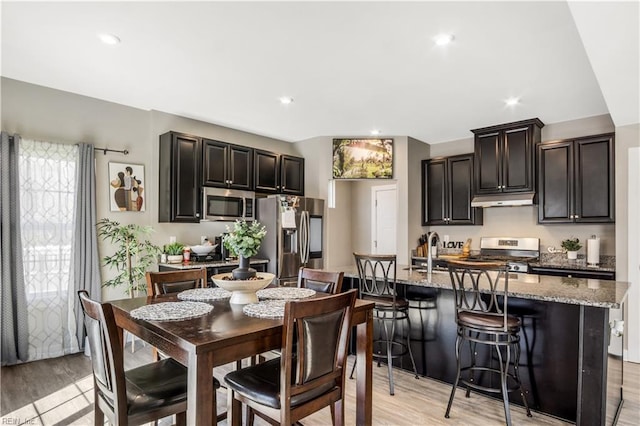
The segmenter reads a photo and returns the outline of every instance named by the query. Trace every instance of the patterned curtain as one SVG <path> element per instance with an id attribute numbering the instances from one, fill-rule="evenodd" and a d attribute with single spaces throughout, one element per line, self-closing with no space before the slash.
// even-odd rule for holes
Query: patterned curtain
<path id="1" fill-rule="evenodd" d="M 36 141 L 23 139 L 20 145 L 19 166 L 20 220 L 29 330 L 29 361 L 60 356 L 78 351 L 76 320 L 74 309 L 75 294 L 73 281 L 72 262 L 75 206 L 77 190 L 76 178 L 79 146 Z"/>
<path id="2" fill-rule="evenodd" d="M 1 353 L 0 360 L 2 365 L 9 365 L 28 360 L 28 327 L 22 258 L 22 254 L 19 221 L 20 212 L 20 206 L 18 194 L 18 155 L 20 136 L 10 136 L 3 131 L 1 135 L 0 158 L 0 216 L 1 220 L 0 231 L 1 236 L 0 257 L 1 261 L 0 298 L 0 343 Z"/>

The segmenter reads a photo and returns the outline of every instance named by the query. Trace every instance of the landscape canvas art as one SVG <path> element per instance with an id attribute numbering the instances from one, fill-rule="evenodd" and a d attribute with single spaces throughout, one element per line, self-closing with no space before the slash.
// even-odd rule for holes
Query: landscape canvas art
<path id="1" fill-rule="evenodd" d="M 108 166 L 109 173 L 110 197 L 110 211 L 145 211 L 146 206 L 144 188 L 145 184 L 144 177 L 144 166 L 135 164 L 110 162 Z"/>
<path id="2" fill-rule="evenodd" d="M 333 139 L 333 179 L 391 179 L 393 176 L 393 139 Z"/>

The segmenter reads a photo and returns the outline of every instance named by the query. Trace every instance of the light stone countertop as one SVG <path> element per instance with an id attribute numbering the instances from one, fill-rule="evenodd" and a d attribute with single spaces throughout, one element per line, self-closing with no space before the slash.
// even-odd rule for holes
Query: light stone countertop
<path id="1" fill-rule="evenodd" d="M 509 277 L 509 296 L 526 299 L 607 308 L 619 308 L 627 293 L 629 286 L 628 282 L 562 277 L 517 273 L 511 273 Z M 397 282 L 408 285 L 436 288 L 451 289 L 451 281 L 448 271 L 433 271 L 429 280 L 426 272 L 417 272 L 415 267 L 410 271 L 406 265 L 398 265 L 397 274 Z M 355 264 L 344 267 L 330 269 L 337 271 L 344 271 L 345 277 L 358 278 L 358 273 Z"/>
<path id="2" fill-rule="evenodd" d="M 239 262 L 237 259 L 233 261 L 223 261 L 195 262 L 171 263 L 159 263 L 158 266 L 168 267 L 181 270 L 190 269 L 208 268 L 210 267 L 212 268 L 230 266 L 238 266 Z M 268 259 L 250 258 L 250 265 L 265 264 L 269 263 Z"/>

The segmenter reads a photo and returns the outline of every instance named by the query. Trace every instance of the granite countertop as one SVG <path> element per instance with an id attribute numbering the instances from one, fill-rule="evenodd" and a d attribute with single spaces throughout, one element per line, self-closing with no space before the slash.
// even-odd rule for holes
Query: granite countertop
<path id="1" fill-rule="evenodd" d="M 615 262 L 615 256 L 600 256 L 600 263 L 595 266 L 588 265 L 584 256 L 585 255 L 578 255 L 578 259 L 574 260 L 568 260 L 566 254 L 556 253 L 542 253 L 538 262 L 530 262 L 529 266 L 563 269 L 585 271 L 593 271 L 614 272 L 616 271 Z"/>
<path id="2" fill-rule="evenodd" d="M 216 261 L 194 262 L 170 263 L 159 263 L 158 265 L 160 266 L 183 270 L 186 269 L 210 268 L 229 266 L 235 266 L 239 265 L 239 260 L 231 260 L 229 261 Z M 269 263 L 269 259 L 250 258 L 250 265 L 265 264 Z"/>
<path id="3" fill-rule="evenodd" d="M 529 274 L 516 273 L 509 276 L 509 296 L 535 300 L 608 308 L 619 308 L 627 293 L 629 283 L 625 282 L 593 279 L 571 278 Z M 397 274 L 397 282 L 409 285 L 437 288 L 451 289 L 451 280 L 447 271 L 433 271 L 430 278 L 423 272 L 417 272 L 415 267 L 411 270 L 406 266 L 398 265 Z M 358 274 L 356 266 L 352 265 L 347 267 L 331 269 L 344 271 L 346 277 L 357 278 Z"/>

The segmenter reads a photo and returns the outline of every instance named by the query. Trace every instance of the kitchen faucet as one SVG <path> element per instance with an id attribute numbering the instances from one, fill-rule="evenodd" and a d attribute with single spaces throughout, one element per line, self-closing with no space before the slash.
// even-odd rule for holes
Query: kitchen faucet
<path id="1" fill-rule="evenodd" d="M 433 251 L 432 253 L 433 247 L 433 241 L 435 237 L 435 243 L 437 244 L 440 240 L 438 233 L 434 231 L 428 234 L 427 246 L 428 250 L 427 257 L 427 271 L 429 278 L 431 277 L 433 260 L 432 261 Z"/>

